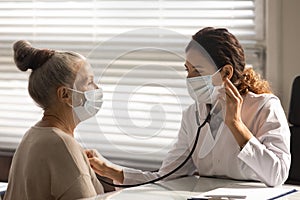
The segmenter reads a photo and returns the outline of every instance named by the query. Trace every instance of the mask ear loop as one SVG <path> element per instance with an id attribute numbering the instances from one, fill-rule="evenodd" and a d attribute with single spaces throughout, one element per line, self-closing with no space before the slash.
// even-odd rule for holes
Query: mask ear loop
<path id="1" fill-rule="evenodd" d="M 219 99 L 218 98 L 215 104 L 214 104 L 210 111 L 210 112 L 211 117 L 214 113 L 214 111 L 219 103 Z M 216 71 L 212 76 L 213 77 L 214 76 L 223 69 L 222 67 Z M 221 87 L 224 87 L 224 83 L 223 84 L 222 82 Z"/>
<path id="2" fill-rule="evenodd" d="M 84 98 L 86 102 L 86 96 L 85 98 L 84 92 L 76 90 L 71 88 L 66 88 L 68 89 L 72 91 L 73 92 L 75 92 L 80 93 Z M 82 98 L 81 98 L 78 106 L 83 105 L 83 101 Z M 75 107 L 71 104 L 67 103 L 69 107 L 70 106 L 72 108 L 73 108 Z"/>
<path id="3" fill-rule="evenodd" d="M 212 74 L 212 77 L 216 75 L 216 74 L 222 70 L 222 66 L 221 68 L 219 68 L 216 72 Z"/>
<path id="4" fill-rule="evenodd" d="M 74 106 L 68 103 L 66 103 L 69 107 L 74 108 Z"/>

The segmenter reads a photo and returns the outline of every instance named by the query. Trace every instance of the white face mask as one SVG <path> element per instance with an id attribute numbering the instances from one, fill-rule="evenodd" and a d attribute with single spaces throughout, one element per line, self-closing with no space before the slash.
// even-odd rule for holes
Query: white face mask
<path id="1" fill-rule="evenodd" d="M 219 87 L 220 88 L 223 86 L 214 86 L 212 83 L 212 77 L 217 73 L 221 70 L 220 69 L 212 75 L 200 76 L 189 78 L 186 79 L 186 82 L 188 90 L 189 95 L 193 98 L 192 99 L 200 103 L 214 104 L 217 99 Z"/>
<path id="2" fill-rule="evenodd" d="M 84 98 L 85 99 L 81 99 L 81 101 L 80 105 L 76 106 L 71 105 L 71 106 L 73 109 L 73 110 L 80 121 L 83 121 L 96 115 L 97 113 L 100 109 L 103 103 L 103 93 L 102 89 L 99 88 L 99 89 L 84 91 L 84 92 L 76 90 L 69 88 L 71 90 L 78 93 L 83 94 Z"/>

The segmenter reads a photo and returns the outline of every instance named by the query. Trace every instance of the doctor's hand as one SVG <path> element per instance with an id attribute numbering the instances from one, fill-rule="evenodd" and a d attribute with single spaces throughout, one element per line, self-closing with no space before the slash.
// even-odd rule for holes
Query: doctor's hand
<path id="1" fill-rule="evenodd" d="M 84 151 L 88 158 L 97 157 L 102 157 L 100 153 L 95 149 L 88 149 L 84 150 Z"/>
<path id="2" fill-rule="evenodd" d="M 225 80 L 224 89 L 225 87 L 225 103 L 226 107 L 225 122 L 227 126 L 231 126 L 235 124 L 236 123 L 240 123 L 242 122 L 241 117 L 241 112 L 243 101 L 243 99 L 237 89 L 227 77 Z"/>
<path id="3" fill-rule="evenodd" d="M 95 150 L 85 150 L 85 152 L 89 160 L 91 168 L 99 175 L 102 176 L 109 178 L 119 183 L 123 183 L 124 177 L 122 168 L 119 166 L 114 164 L 105 158 L 98 152 Z"/>
<path id="4" fill-rule="evenodd" d="M 225 85 L 225 96 L 226 94 L 225 100 L 226 110 L 225 119 L 225 123 L 231 131 L 240 147 L 243 148 L 246 143 L 250 140 L 253 135 L 243 122 L 241 117 L 241 113 L 243 102 L 243 98 L 240 94 L 238 90 L 232 83 L 228 78 L 227 79 L 226 77 L 224 87 Z"/>

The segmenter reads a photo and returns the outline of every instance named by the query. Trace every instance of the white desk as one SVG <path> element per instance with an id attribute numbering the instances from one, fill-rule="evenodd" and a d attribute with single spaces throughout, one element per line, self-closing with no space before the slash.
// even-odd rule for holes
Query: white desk
<path id="1" fill-rule="evenodd" d="M 210 178 L 194 176 L 167 181 L 161 182 L 157 184 L 150 184 L 133 188 L 129 188 L 121 190 L 100 195 L 95 198 L 90 198 L 96 200 L 136 200 L 134 199 L 141 200 L 185 200 L 190 197 L 218 188 L 224 187 L 237 188 L 266 187 L 264 184 L 256 182 L 237 181 L 225 179 Z M 298 190 L 298 192 L 288 195 L 280 199 L 293 200 L 300 200 L 300 186 L 289 185 L 285 185 L 282 187 L 294 188 Z"/>
<path id="2" fill-rule="evenodd" d="M 3 195 L 7 188 L 8 183 L 2 182 L 0 182 L 0 200 L 1 200 Z"/>

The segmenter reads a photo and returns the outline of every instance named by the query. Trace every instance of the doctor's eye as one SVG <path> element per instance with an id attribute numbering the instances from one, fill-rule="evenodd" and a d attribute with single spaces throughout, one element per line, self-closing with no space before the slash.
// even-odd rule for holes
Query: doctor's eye
<path id="1" fill-rule="evenodd" d="M 189 72 L 189 69 L 187 65 L 185 64 L 184 63 L 185 71 Z"/>

